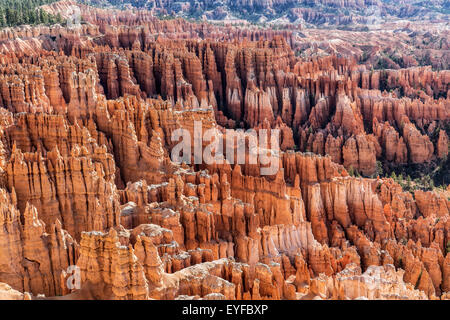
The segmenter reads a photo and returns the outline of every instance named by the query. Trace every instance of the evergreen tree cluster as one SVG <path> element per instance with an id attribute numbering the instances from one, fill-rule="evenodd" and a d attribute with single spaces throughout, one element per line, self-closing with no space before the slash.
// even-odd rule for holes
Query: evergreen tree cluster
<path id="1" fill-rule="evenodd" d="M 49 4 L 57 0 L 0 0 L 0 27 L 9 27 L 27 24 L 33 25 L 36 24 L 47 24 L 62 23 L 63 19 L 60 14 L 56 15 L 52 15 L 41 9 L 39 7 L 46 4 Z"/>

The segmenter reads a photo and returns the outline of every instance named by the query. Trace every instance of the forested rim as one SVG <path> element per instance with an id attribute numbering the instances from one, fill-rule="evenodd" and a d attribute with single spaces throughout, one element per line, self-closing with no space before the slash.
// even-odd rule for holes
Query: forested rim
<path id="1" fill-rule="evenodd" d="M 62 23 L 64 19 L 62 18 L 60 14 L 56 15 L 52 15 L 41 9 L 39 7 L 43 5 L 52 3 L 58 0 L 0 0 L 0 27 L 8 27 L 28 24 L 29 25 Z"/>

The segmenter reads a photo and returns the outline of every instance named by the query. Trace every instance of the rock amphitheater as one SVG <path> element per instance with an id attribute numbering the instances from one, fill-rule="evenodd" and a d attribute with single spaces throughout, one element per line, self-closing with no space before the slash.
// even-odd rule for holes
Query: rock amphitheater
<path id="1" fill-rule="evenodd" d="M 424 164 L 448 157 L 449 138 L 444 128 L 450 122 L 450 71 L 423 66 L 395 69 L 371 69 L 348 56 L 333 53 L 308 59 L 297 56 L 292 48 L 299 45 L 292 30 L 248 29 L 182 20 L 159 20 L 146 11 L 116 11 L 77 5 L 85 22 L 74 26 L 28 26 L 0 29 L 0 299 L 292 299 L 450 299 L 450 188 L 406 191 L 394 179 L 377 176 L 377 160 L 390 165 Z M 279 171 L 271 176 L 260 175 L 260 164 L 178 164 L 171 160 L 172 133 L 180 127 L 192 132 L 196 121 L 219 131 L 241 128 L 280 130 Z M 63 13 L 76 2 L 62 1 L 43 7 L 50 13 Z M 70 269 L 78 270 L 80 288 L 70 288 Z M 350 168 L 358 171 L 362 176 L 349 175 Z"/>

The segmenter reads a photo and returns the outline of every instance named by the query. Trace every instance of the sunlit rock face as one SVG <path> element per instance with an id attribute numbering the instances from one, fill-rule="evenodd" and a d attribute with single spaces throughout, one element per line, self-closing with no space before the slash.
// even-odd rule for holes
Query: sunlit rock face
<path id="1" fill-rule="evenodd" d="M 450 189 L 443 173 L 444 187 L 427 190 L 415 190 L 401 181 L 383 177 L 379 167 L 389 170 L 414 165 L 435 169 L 447 166 L 450 105 L 447 97 L 450 71 L 414 65 L 404 68 L 374 69 L 370 58 L 362 63 L 359 54 L 342 45 L 316 47 L 326 54 L 305 57 L 295 54 L 310 39 L 307 30 L 300 43 L 293 31 L 194 23 L 182 19 L 158 20 L 149 12 L 126 12 L 78 6 L 85 23 L 68 27 L 56 26 L 19 27 L 0 31 L 0 299 L 404 299 L 448 299 L 450 295 Z M 171 138 L 177 129 L 184 129 L 193 140 L 198 122 L 227 145 L 232 142 L 225 130 L 253 129 L 255 133 L 279 132 L 276 172 L 263 174 L 266 163 L 193 163 L 195 148 L 188 150 L 185 163 L 175 162 L 171 154 L 178 142 Z M 44 7 L 46 11 L 66 17 L 74 2 L 62 1 Z M 277 5 L 281 1 L 255 1 L 263 7 Z M 239 156 L 247 160 L 253 156 L 247 147 Z M 204 139 L 198 146 L 203 155 L 209 144 Z M 354 36 L 343 31 L 340 36 L 349 42 Z"/>

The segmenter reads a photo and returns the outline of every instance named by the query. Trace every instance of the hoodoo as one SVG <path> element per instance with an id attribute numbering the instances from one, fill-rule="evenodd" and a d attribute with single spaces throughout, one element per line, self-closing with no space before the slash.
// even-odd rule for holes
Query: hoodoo
<path id="1" fill-rule="evenodd" d="M 450 173 L 449 146 L 450 124 L 448 14 L 442 1 L 355 1 L 223 0 L 219 5 L 210 1 L 88 1 L 11 1 L 0 2 L 0 299 L 240 300 L 387 299 L 450 299 Z M 180 314 L 215 317 L 222 311 L 217 307 L 187 303 Z M 231 314 L 259 313 L 268 310 L 262 305 L 230 305 Z"/>

